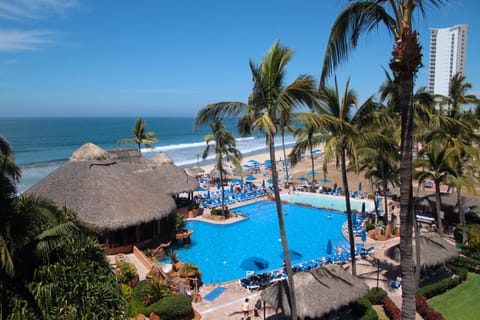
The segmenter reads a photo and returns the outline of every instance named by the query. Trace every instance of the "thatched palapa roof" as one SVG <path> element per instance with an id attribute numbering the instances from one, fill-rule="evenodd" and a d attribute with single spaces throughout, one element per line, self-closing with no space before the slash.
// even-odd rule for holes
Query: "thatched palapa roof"
<path id="1" fill-rule="evenodd" d="M 451 259 L 459 255 L 455 246 L 449 243 L 438 234 L 431 232 L 419 236 L 420 252 L 420 265 L 423 267 L 428 267 L 442 264 Z M 395 260 L 400 261 L 400 249 L 399 244 L 388 249 L 386 253 L 388 256 Z M 413 256 L 416 257 L 416 242 L 414 239 L 413 246 L 414 251 Z M 416 259 L 413 260 L 416 264 Z"/>
<path id="2" fill-rule="evenodd" d="M 364 296 L 368 293 L 368 287 L 364 282 L 345 271 L 338 266 L 334 264 L 306 272 L 299 272 L 294 274 L 294 281 L 297 306 L 297 313 L 300 318 L 318 318 L 331 312 L 339 309 Z M 262 299 L 276 310 L 281 309 L 286 316 L 291 316 L 288 289 L 288 281 L 284 280 L 271 285 L 262 292 Z"/>
<path id="3" fill-rule="evenodd" d="M 30 188 L 27 193 L 43 196 L 54 201 L 60 206 L 66 206 L 74 210 L 81 220 L 94 225 L 101 229 L 115 230 L 163 218 L 176 210 L 175 202 L 171 195 L 179 190 L 184 191 L 192 191 L 198 189 L 198 182 L 194 183 L 187 178 L 184 170 L 172 164 L 164 165 L 154 165 L 140 155 L 138 151 L 132 150 L 115 150 L 108 152 L 91 143 L 87 143 L 74 152 L 71 159 L 38 183 Z"/>
<path id="4" fill-rule="evenodd" d="M 145 184 L 157 189 L 162 192 L 172 195 L 185 192 L 189 192 L 197 190 L 199 186 L 198 180 L 190 175 L 188 175 L 185 169 L 176 166 L 171 158 L 167 155 L 163 153 L 160 153 L 156 155 L 145 165 L 136 166 L 137 169 L 132 172 L 141 178 Z"/>

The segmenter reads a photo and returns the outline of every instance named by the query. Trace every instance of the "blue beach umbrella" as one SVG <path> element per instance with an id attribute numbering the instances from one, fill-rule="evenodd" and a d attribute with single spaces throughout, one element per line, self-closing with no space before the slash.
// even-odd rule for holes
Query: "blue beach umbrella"
<path id="1" fill-rule="evenodd" d="M 250 175 L 248 176 L 247 176 L 245 180 L 248 181 L 254 181 L 258 179 L 254 177 L 255 176 Z"/>
<path id="2" fill-rule="evenodd" d="M 310 171 L 306 173 L 309 175 L 316 175 L 319 173 L 315 171 Z"/>
<path id="3" fill-rule="evenodd" d="M 322 151 L 320 149 L 316 149 L 312 151 L 312 154 L 316 154 Z"/>
<path id="4" fill-rule="evenodd" d="M 270 184 L 273 184 L 273 179 L 269 179 L 266 181 Z M 280 178 L 279 180 L 278 178 L 277 182 L 281 182 Z"/>
<path id="5" fill-rule="evenodd" d="M 262 258 L 253 256 L 246 259 L 240 264 L 240 268 L 244 270 L 251 271 L 260 271 L 266 269 L 269 265 L 268 261 Z"/>
<path id="6" fill-rule="evenodd" d="M 301 259 L 303 256 L 302 254 L 294 250 L 289 250 L 290 259 L 293 261 Z M 283 251 L 280 255 L 281 258 L 284 259 L 284 254 Z"/>
<path id="7" fill-rule="evenodd" d="M 299 177 L 295 180 L 304 181 L 308 181 L 308 178 L 304 177 Z"/>
<path id="8" fill-rule="evenodd" d="M 256 160 L 252 159 L 247 161 L 251 163 L 253 163 L 251 164 L 257 165 L 261 163 Z"/>
<path id="9" fill-rule="evenodd" d="M 231 182 L 234 183 L 240 183 L 243 181 L 240 179 L 232 179 Z"/>
<path id="10" fill-rule="evenodd" d="M 320 182 L 325 183 L 329 183 L 332 181 L 329 179 L 323 178 L 325 179 L 321 179 Z"/>
<path id="11" fill-rule="evenodd" d="M 333 252 L 333 245 L 331 239 L 329 239 L 327 245 L 326 251 L 328 255 L 331 255 Z"/>
<path id="12" fill-rule="evenodd" d="M 361 234 L 361 239 L 364 243 L 366 240 L 366 230 L 364 229 L 362 229 Z"/>

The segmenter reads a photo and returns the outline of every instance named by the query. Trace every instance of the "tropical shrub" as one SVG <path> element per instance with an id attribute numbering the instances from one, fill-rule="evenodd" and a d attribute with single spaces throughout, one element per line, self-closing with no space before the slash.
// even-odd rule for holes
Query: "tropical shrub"
<path id="1" fill-rule="evenodd" d="M 436 296 L 445 292 L 450 289 L 455 287 L 461 283 L 466 280 L 467 274 L 467 269 L 463 268 L 454 268 L 455 275 L 449 278 L 444 279 L 435 283 L 422 287 L 417 290 L 417 295 L 422 296 L 429 298 Z"/>
<path id="2" fill-rule="evenodd" d="M 384 289 L 380 288 L 372 288 L 367 295 L 367 299 L 374 305 L 379 305 L 383 304 L 383 299 L 388 295 L 386 291 Z"/>
<path id="3" fill-rule="evenodd" d="M 158 315 L 162 320 L 176 320 L 183 317 L 192 316 L 192 318 L 194 313 L 191 301 L 188 297 L 177 295 L 178 296 L 166 297 L 151 305 L 150 306 L 151 311 Z"/>
<path id="4" fill-rule="evenodd" d="M 402 318 L 401 310 L 400 310 L 390 297 L 386 296 L 384 299 L 384 309 L 386 314 L 389 318 L 391 320 L 401 320 Z"/>
<path id="5" fill-rule="evenodd" d="M 217 216 L 221 216 L 225 217 L 225 219 L 229 218 L 229 214 L 230 214 L 229 210 L 227 209 L 224 210 L 224 213 L 222 213 L 222 209 L 220 208 L 213 208 L 210 213 L 212 215 Z"/>
<path id="6" fill-rule="evenodd" d="M 438 312 L 433 309 L 428 305 L 427 300 L 424 296 L 417 296 L 416 299 L 416 311 L 422 316 L 424 320 L 444 320 L 444 317 Z"/>
<path id="7" fill-rule="evenodd" d="M 119 269 L 117 272 L 117 278 L 119 283 L 125 284 L 135 279 L 136 275 L 136 270 L 135 266 L 130 263 L 126 262 L 121 262 L 119 265 Z"/>
<path id="8" fill-rule="evenodd" d="M 351 305 L 352 309 L 352 313 L 356 315 L 359 319 L 364 320 L 377 320 L 378 316 L 376 312 L 372 307 L 372 304 L 367 297 L 359 299 L 356 302 Z"/>
<path id="9" fill-rule="evenodd" d="M 186 231 L 186 227 L 185 216 L 182 214 L 177 214 L 176 217 L 176 233 L 181 233 Z"/>

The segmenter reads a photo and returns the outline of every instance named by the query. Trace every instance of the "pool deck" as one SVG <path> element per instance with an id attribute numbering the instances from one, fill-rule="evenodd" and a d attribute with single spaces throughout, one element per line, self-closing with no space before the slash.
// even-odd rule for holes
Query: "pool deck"
<path id="1" fill-rule="evenodd" d="M 256 301 L 260 298 L 261 290 L 250 291 L 240 286 L 237 280 L 228 282 L 216 284 L 204 284 L 200 290 L 200 295 L 203 297 L 216 287 L 221 286 L 227 288 L 222 294 L 212 301 L 203 300 L 197 303 L 193 303 L 193 307 L 200 313 L 203 319 L 242 319 L 243 317 L 240 307 L 245 298 L 249 298 L 252 309 Z M 399 243 L 399 237 L 383 241 L 376 241 L 372 239 L 367 239 L 365 246 L 371 246 L 375 247 L 375 251 L 374 256 L 356 260 L 357 274 L 359 278 L 364 280 L 369 287 L 373 288 L 377 286 L 377 271 L 378 273 L 378 286 L 386 290 L 394 302 L 401 308 L 401 289 L 394 289 L 390 287 L 391 275 L 399 272 L 399 263 L 388 258 L 384 253 L 386 249 Z M 283 319 L 278 315 L 276 315 L 274 311 L 267 306 L 266 313 L 266 319 Z M 344 270 L 349 271 L 351 267 L 350 263 L 343 265 Z M 376 260 L 380 261 L 380 268 L 377 267 Z M 416 318 L 421 320 L 421 317 Z"/>
<path id="2" fill-rule="evenodd" d="M 366 248 L 371 246 L 375 247 L 375 252 L 372 256 L 365 258 L 356 260 L 357 276 L 364 281 L 371 288 L 377 287 L 377 273 L 378 275 L 378 286 L 386 290 L 394 302 L 401 308 L 401 289 L 394 289 L 390 287 L 390 282 L 393 274 L 399 274 L 399 263 L 387 257 L 385 254 L 386 249 L 398 244 L 400 239 L 398 237 L 383 241 L 378 241 L 368 238 L 364 244 Z M 226 287 L 225 291 L 212 301 L 203 300 L 193 304 L 194 309 L 200 313 L 202 319 L 243 319 L 243 314 L 240 307 L 245 298 L 249 298 L 252 311 L 253 306 L 260 297 L 261 290 L 250 291 L 244 288 L 239 284 L 238 280 L 215 284 L 204 284 L 199 291 L 202 297 L 206 296 L 209 292 L 219 286 Z M 225 220 L 216 221 L 200 216 L 192 219 L 213 223 L 234 223 L 242 220 L 245 218 L 239 215 L 238 217 Z M 265 311 L 266 315 L 266 319 L 279 320 L 283 318 L 267 306 Z M 266 196 L 230 205 L 230 209 L 263 200 L 267 200 Z M 344 269 L 348 271 L 351 267 L 351 263 L 343 265 Z M 361 242 L 360 237 L 355 237 L 356 241 Z M 378 268 L 377 261 L 380 261 L 380 268 Z M 260 317 L 263 319 L 263 310 Z M 417 315 L 417 320 L 422 318 Z"/>

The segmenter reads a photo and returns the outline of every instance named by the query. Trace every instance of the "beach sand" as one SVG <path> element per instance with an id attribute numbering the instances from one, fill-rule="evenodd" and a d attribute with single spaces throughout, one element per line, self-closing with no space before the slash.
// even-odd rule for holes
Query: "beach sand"
<path id="1" fill-rule="evenodd" d="M 335 163 L 330 163 L 327 167 L 327 172 L 325 177 L 323 173 L 323 158 L 320 152 L 314 158 L 314 166 L 316 174 L 315 179 L 319 181 L 325 178 L 332 182 L 320 182 L 315 186 L 333 187 L 335 184 L 340 187 L 344 188 L 342 181 L 341 168 L 336 168 Z M 306 174 L 312 170 L 311 157 L 307 156 L 295 166 L 288 168 L 288 174 L 293 177 L 288 181 L 298 186 L 305 185 L 303 181 L 297 180 L 297 178 L 302 177 L 312 180 L 312 175 Z M 365 177 L 363 172 L 358 174 L 351 172 L 347 172 L 349 188 L 350 191 L 358 191 L 359 183 L 362 182 L 362 192 L 374 193 L 373 187 Z M 270 159 L 269 152 L 262 153 L 245 156 L 242 160 L 241 165 L 250 164 L 248 160 L 255 160 L 263 164 L 266 160 Z M 251 174 L 257 178 L 256 185 L 262 182 L 272 177 L 263 175 L 270 172 L 262 168 L 259 173 Z M 286 173 L 281 164 L 277 164 L 278 175 L 282 182 L 287 182 L 284 177 Z M 205 171 L 207 174 L 214 168 L 214 164 L 200 165 Z M 281 149 L 276 151 L 275 155 L 277 161 L 285 158 Z M 240 176 L 228 175 L 227 178 L 240 178 Z M 291 150 L 291 148 L 286 148 L 287 158 Z M 244 177 L 251 173 L 245 172 L 243 176 Z"/>

